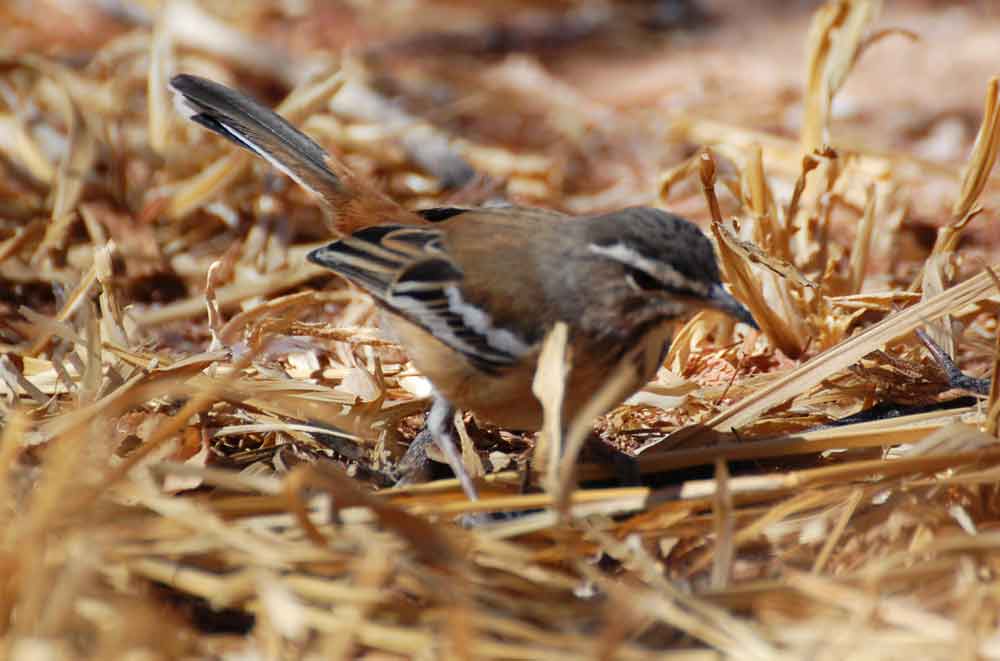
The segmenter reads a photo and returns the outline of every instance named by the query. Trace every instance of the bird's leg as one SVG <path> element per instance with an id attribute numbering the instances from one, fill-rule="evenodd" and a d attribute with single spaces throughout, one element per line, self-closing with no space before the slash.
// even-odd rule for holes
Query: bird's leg
<path id="1" fill-rule="evenodd" d="M 431 480 L 430 460 L 427 454 L 427 448 L 434 440 L 426 425 L 411 442 L 403 456 L 398 463 L 393 472 L 396 479 L 395 486 L 401 486 L 422 483 Z"/>
<path id="2" fill-rule="evenodd" d="M 456 411 L 449 401 L 439 394 L 435 393 L 431 408 L 427 416 L 426 427 L 441 451 L 452 470 L 458 479 L 463 489 L 470 500 L 478 500 L 478 494 L 470 476 L 465 469 L 461 454 L 455 439 L 454 416 Z"/>
<path id="3" fill-rule="evenodd" d="M 464 491 L 471 500 L 478 500 L 478 494 L 474 484 L 464 467 L 460 452 L 455 441 L 455 431 L 453 422 L 455 409 L 445 398 L 435 393 L 432 405 L 423 428 L 410 444 L 406 452 L 399 462 L 395 471 L 397 478 L 396 486 L 423 482 L 430 478 L 429 459 L 427 455 L 427 447 L 432 442 L 437 444 L 451 469 L 459 480 Z"/>

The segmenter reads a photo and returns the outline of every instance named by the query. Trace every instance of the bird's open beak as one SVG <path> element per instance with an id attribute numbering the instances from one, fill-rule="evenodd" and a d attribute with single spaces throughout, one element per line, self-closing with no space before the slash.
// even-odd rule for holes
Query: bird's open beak
<path id="1" fill-rule="evenodd" d="M 738 301 L 720 284 L 715 284 L 711 290 L 709 296 L 711 306 L 728 314 L 741 322 L 748 324 L 754 329 L 759 330 L 759 327 L 749 310 Z"/>

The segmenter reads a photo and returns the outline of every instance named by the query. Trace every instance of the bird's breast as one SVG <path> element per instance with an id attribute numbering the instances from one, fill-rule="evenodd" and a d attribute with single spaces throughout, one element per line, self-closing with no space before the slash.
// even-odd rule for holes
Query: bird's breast
<path id="1" fill-rule="evenodd" d="M 506 428 L 532 431 L 542 428 L 543 409 L 531 389 L 540 351 L 537 345 L 517 363 L 495 373 L 484 372 L 421 328 L 395 315 L 387 314 L 383 322 L 402 346 L 417 369 L 430 380 L 436 390 L 458 408 L 472 412 L 480 419 Z M 665 347 L 670 337 L 670 326 L 664 325 L 650 330 L 622 355 L 616 355 L 611 348 L 599 348 L 588 342 L 580 343 L 571 356 L 572 364 L 566 382 L 563 413 L 564 426 L 581 412 L 596 394 L 609 385 L 609 380 L 619 365 L 625 365 L 628 372 L 608 400 L 607 410 L 619 404 L 637 391 L 654 376 L 662 361 Z"/>

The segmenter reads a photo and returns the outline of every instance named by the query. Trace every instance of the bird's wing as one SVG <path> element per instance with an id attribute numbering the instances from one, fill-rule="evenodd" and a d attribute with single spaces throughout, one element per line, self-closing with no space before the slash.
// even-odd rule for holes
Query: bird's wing
<path id="1" fill-rule="evenodd" d="M 495 325 L 489 310 L 473 303 L 463 292 L 463 272 L 446 250 L 443 232 L 433 227 L 417 227 L 398 225 L 380 225 L 363 229 L 310 253 L 309 260 L 340 274 L 372 295 L 380 305 L 420 327 L 485 371 L 494 372 L 514 364 L 531 349 L 529 343 L 512 331 Z"/>

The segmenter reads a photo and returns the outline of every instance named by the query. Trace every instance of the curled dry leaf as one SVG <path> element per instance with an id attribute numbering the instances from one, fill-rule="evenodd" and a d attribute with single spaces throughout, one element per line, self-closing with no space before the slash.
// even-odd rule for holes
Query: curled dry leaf
<path id="1" fill-rule="evenodd" d="M 789 280 L 800 286 L 818 290 L 819 285 L 807 277 L 797 268 L 792 264 L 782 259 L 770 255 L 751 242 L 740 240 L 731 229 L 721 222 L 717 225 L 718 235 L 726 244 L 728 248 L 747 261 L 763 266 L 776 275 Z"/>

